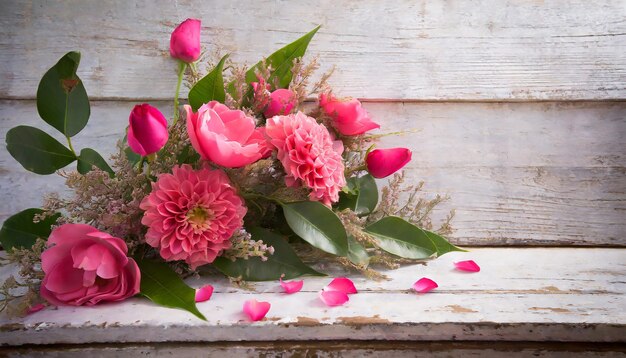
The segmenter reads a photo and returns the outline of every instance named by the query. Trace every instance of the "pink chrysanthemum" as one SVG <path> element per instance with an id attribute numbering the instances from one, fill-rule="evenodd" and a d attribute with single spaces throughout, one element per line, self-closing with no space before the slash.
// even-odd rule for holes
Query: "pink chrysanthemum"
<path id="1" fill-rule="evenodd" d="M 213 262 L 221 251 L 230 247 L 230 238 L 237 229 L 241 228 L 247 210 L 225 173 L 219 170 L 202 169 L 194 171 L 190 165 L 174 166 L 172 174 L 161 174 L 156 182 L 152 184 L 152 191 L 139 205 L 145 212 L 141 223 L 149 227 L 146 237 L 147 244 L 160 249 L 160 255 L 167 261 L 184 260 L 194 269 L 198 266 Z"/>
<path id="2" fill-rule="evenodd" d="M 346 183 L 344 175 L 344 167 L 341 156 L 343 149 L 342 141 L 334 141 L 326 127 L 317 123 L 314 119 L 298 111 L 298 113 L 285 116 L 276 116 L 268 119 L 266 125 L 266 134 L 270 138 L 271 144 L 277 148 L 277 156 L 282 163 L 287 174 L 286 181 L 287 186 L 296 186 L 303 184 L 312 190 L 309 196 L 311 200 L 320 201 L 328 206 L 339 200 L 339 192 Z"/>

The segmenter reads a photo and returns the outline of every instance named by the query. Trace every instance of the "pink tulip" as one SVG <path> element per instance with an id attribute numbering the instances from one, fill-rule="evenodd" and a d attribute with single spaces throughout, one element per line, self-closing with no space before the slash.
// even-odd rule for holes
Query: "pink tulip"
<path id="1" fill-rule="evenodd" d="M 362 106 L 360 102 L 356 99 L 339 100 L 331 94 L 326 94 L 322 93 L 319 98 L 319 102 L 320 106 L 326 114 L 332 118 L 332 126 L 343 135 L 350 136 L 358 135 L 374 129 L 381 128 L 378 124 L 372 121 L 367 112 Z"/>
<path id="2" fill-rule="evenodd" d="M 216 101 L 212 101 L 199 108 L 198 112 L 194 113 L 189 105 L 184 105 L 187 115 L 187 129 L 192 145 L 202 158 L 213 162 L 221 166 L 232 168 L 244 166 L 255 162 L 264 157 L 268 156 L 270 152 L 264 133 L 264 128 L 256 128 L 254 119 L 246 115 L 243 111 L 231 109 Z"/>
<path id="3" fill-rule="evenodd" d="M 390 148 L 388 149 L 376 149 L 367 154 L 366 161 L 366 165 L 369 173 L 376 178 L 384 178 L 394 173 L 402 168 L 411 160 L 412 152 L 406 148 Z"/>
<path id="4" fill-rule="evenodd" d="M 47 242 L 49 248 L 41 254 L 41 266 L 45 276 L 42 281 L 40 291 L 41 296 L 53 305 L 70 305 L 74 306 L 91 305 L 107 301 L 120 301 L 133 296 L 140 292 L 140 271 L 135 261 L 127 256 L 127 247 L 124 240 L 106 234 L 89 225 L 83 224 L 65 224 L 52 231 Z"/>
<path id="5" fill-rule="evenodd" d="M 197 19 L 192 19 L 190 18 L 181 23 L 171 34 L 170 45 L 170 55 L 175 58 L 179 59 L 184 62 L 189 63 L 195 62 L 199 57 L 201 52 L 200 39 L 201 21 Z"/>
<path id="6" fill-rule="evenodd" d="M 158 109 L 147 104 L 141 104 L 134 107 L 129 116 L 129 125 L 127 137 L 129 147 L 137 154 L 144 156 L 157 152 L 164 146 L 168 139 L 168 134 L 167 121 L 163 114 Z"/>

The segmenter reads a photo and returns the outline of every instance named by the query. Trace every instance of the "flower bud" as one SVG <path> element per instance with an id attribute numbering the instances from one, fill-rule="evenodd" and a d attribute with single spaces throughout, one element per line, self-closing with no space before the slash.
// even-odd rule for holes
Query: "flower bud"
<path id="1" fill-rule="evenodd" d="M 199 57 L 201 52 L 200 39 L 201 21 L 197 19 L 187 19 L 179 25 L 172 33 L 170 41 L 170 53 L 172 57 L 179 59 L 184 62 L 189 63 L 195 62 Z"/>
<path id="2" fill-rule="evenodd" d="M 411 160 L 412 152 L 406 148 L 390 148 L 388 149 L 376 149 L 368 153 L 366 160 L 366 165 L 369 173 L 376 178 L 384 178 L 394 173 L 402 168 Z"/>
<path id="3" fill-rule="evenodd" d="M 129 116 L 129 124 L 127 138 L 129 147 L 136 153 L 143 156 L 146 156 L 157 152 L 164 146 L 168 139 L 168 134 L 167 121 L 163 114 L 158 109 L 147 104 L 141 104 L 134 107 Z"/>
<path id="4" fill-rule="evenodd" d="M 288 89 L 278 89 L 273 92 L 270 95 L 269 103 L 264 112 L 265 118 L 270 118 L 276 115 L 286 115 L 291 113 L 294 108 L 296 104 L 296 98 L 294 92 Z"/>

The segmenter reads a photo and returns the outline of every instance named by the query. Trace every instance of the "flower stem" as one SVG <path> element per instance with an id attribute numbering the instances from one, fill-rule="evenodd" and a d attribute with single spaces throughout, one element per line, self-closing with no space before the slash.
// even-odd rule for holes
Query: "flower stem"
<path id="1" fill-rule="evenodd" d="M 177 84 L 174 101 L 174 120 L 173 125 L 175 125 L 176 124 L 178 120 L 180 115 L 178 107 L 178 103 L 180 90 L 184 73 L 187 66 L 187 63 L 180 61 L 179 60 L 178 79 Z"/>
<path id="2" fill-rule="evenodd" d="M 74 155 L 75 157 L 76 155 L 76 153 L 72 145 L 71 140 L 69 136 L 66 136 L 69 148 Z"/>

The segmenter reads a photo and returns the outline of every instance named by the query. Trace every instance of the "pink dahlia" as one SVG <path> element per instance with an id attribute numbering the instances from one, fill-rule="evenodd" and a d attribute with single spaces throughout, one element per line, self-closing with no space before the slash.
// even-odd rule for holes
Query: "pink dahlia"
<path id="1" fill-rule="evenodd" d="M 312 190 L 309 196 L 311 200 L 320 201 L 328 206 L 339 200 L 339 192 L 346 183 L 344 176 L 344 166 L 342 160 L 343 145 L 341 141 L 334 141 L 326 127 L 317 123 L 315 119 L 298 112 L 298 113 L 285 116 L 275 116 L 267 120 L 266 127 L 266 134 L 270 138 L 271 144 L 277 148 L 277 155 L 284 167 L 287 174 L 286 181 L 288 186 L 304 185 Z"/>
<path id="2" fill-rule="evenodd" d="M 201 265 L 213 262 L 222 250 L 229 248 L 231 244 L 229 240 L 233 233 L 241 227 L 247 210 L 225 173 L 219 170 L 202 169 L 194 171 L 190 165 L 174 166 L 172 174 L 161 174 L 156 182 L 152 184 L 152 191 L 139 205 L 145 212 L 141 223 L 149 227 L 145 238 L 148 244 L 160 250 L 160 255 L 167 261 L 184 260 L 194 269 Z"/>

